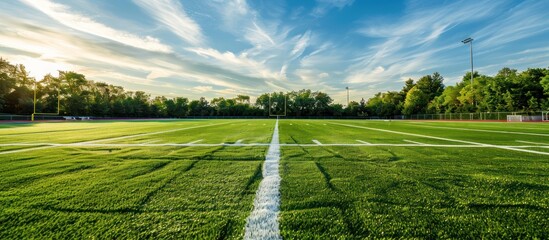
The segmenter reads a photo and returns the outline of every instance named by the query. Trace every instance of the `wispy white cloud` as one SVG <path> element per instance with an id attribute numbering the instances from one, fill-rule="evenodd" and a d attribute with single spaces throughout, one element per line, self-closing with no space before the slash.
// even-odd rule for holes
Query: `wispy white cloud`
<path id="1" fill-rule="evenodd" d="M 72 12 L 70 8 L 64 5 L 52 2 L 48 0 L 19 0 L 22 2 L 47 15 L 61 24 L 76 30 L 104 38 L 134 47 L 151 51 L 167 52 L 171 52 L 171 47 L 162 43 L 156 38 L 149 36 L 142 37 L 126 32 L 114 29 L 83 15 Z"/>
<path id="2" fill-rule="evenodd" d="M 342 9 L 343 8 L 347 6 L 351 6 L 353 4 L 354 0 L 317 0 L 317 6 L 313 9 L 311 13 L 313 16 L 320 17 L 324 15 L 330 10 L 334 8 Z"/>
<path id="3" fill-rule="evenodd" d="M 476 1 L 427 3 L 409 0 L 402 14 L 389 18 L 356 14 L 328 24 L 339 24 L 337 29 L 327 29 L 324 21 L 335 21 L 321 16 L 343 13 L 345 8 L 371 6 L 371 3 L 346 0 L 319 0 L 312 8 L 298 1 L 269 3 L 241 0 L 192 1 L 172 0 L 132 0 L 136 5 L 89 2 L 83 0 L 67 1 L 45 0 L 20 0 L 16 1 L 0 1 L 0 54 L 11 61 L 28 65 L 30 72 L 38 76 L 58 70 L 73 70 L 83 73 L 90 79 L 121 85 L 130 90 L 141 90 L 159 95 L 167 94 L 191 97 L 231 97 L 237 94 L 257 95 L 269 91 L 288 91 L 306 88 L 328 92 L 337 102 L 346 103 L 346 86 L 352 87 L 351 101 L 382 91 L 400 89 L 404 80 L 440 71 L 446 79 L 446 83 L 458 81 L 469 68 L 468 49 L 459 41 L 468 36 L 475 38 L 475 69 L 489 75 L 504 67 L 538 66 L 549 59 L 549 51 L 542 40 L 549 32 L 549 21 L 545 16 L 549 6 L 545 1 Z M 133 14 L 129 11 L 119 15 L 112 15 L 122 7 L 139 7 L 145 15 Z M 523 38 L 525 44 L 517 44 Z"/>
<path id="4" fill-rule="evenodd" d="M 238 71 L 247 75 L 256 77 L 272 79 L 277 79 L 281 76 L 276 72 L 272 71 L 265 66 L 263 62 L 258 62 L 251 59 L 241 54 L 237 56 L 233 53 L 228 51 L 223 53 L 211 48 L 206 49 L 200 48 L 187 48 L 187 50 L 210 60 L 209 62 L 220 66 L 225 68 L 232 69 L 238 69 Z"/>
<path id="5" fill-rule="evenodd" d="M 188 15 L 179 1 L 169 0 L 134 0 L 134 2 L 151 15 L 156 20 L 164 24 L 174 33 L 182 39 L 193 45 L 203 45 L 205 37 L 204 37 L 200 26 L 192 19 Z"/>
<path id="6" fill-rule="evenodd" d="M 546 1 L 522 1 L 517 5 L 499 14 L 499 21 L 494 21 L 483 28 L 473 33 L 474 37 L 481 41 L 479 46 L 494 48 L 503 46 L 504 44 L 531 37 L 549 30 L 549 19 L 547 12 L 549 8 Z"/>
<path id="7" fill-rule="evenodd" d="M 435 66 L 439 66 L 437 59 L 433 57 L 436 53 L 459 47 L 460 45 L 453 43 L 444 43 L 439 41 L 442 35 L 458 25 L 482 19 L 494 14 L 493 10 L 501 6 L 499 3 L 479 1 L 466 4 L 458 2 L 439 7 L 411 9 L 405 15 L 395 22 L 384 23 L 380 22 L 370 22 L 357 32 L 369 38 L 376 39 L 379 43 L 373 46 L 364 54 L 358 58 L 356 63 L 348 68 L 349 74 L 346 78 L 347 83 L 371 83 L 391 81 L 395 81 L 404 75 L 432 70 L 436 71 Z M 384 71 L 379 72 L 379 66 L 383 66 Z"/>
<path id="8" fill-rule="evenodd" d="M 193 87 L 192 90 L 200 93 L 208 92 L 212 91 L 213 87 L 211 86 L 195 86 L 197 87 Z"/>
<path id="9" fill-rule="evenodd" d="M 128 87 L 128 89 L 148 89 L 152 92 L 162 92 L 157 89 L 167 86 L 166 78 L 177 79 L 177 84 L 170 85 L 170 91 L 179 90 L 182 96 L 194 84 L 208 84 L 222 88 L 240 89 L 244 91 L 259 91 L 260 87 L 268 86 L 260 77 L 252 78 L 241 73 L 212 65 L 202 64 L 192 60 L 178 57 L 172 54 L 169 55 L 146 51 L 135 51 L 123 45 L 110 45 L 104 42 L 97 42 L 77 36 L 65 34 L 63 30 L 49 29 L 29 25 L 7 17 L 0 24 L 0 49 L 7 48 L 34 55 L 39 57 L 25 57 L 14 54 L 2 55 L 18 63 L 29 64 L 29 70 L 39 79 L 46 73 L 56 74 L 56 70 L 68 70 L 77 71 L 84 74 L 90 79 L 106 81 Z M 31 58 L 38 59 L 40 68 L 36 68 L 36 64 L 27 60 Z"/>
<path id="10" fill-rule="evenodd" d="M 291 53 L 292 57 L 297 57 L 301 55 L 304 51 L 307 46 L 308 46 L 311 35 L 311 33 L 312 32 L 308 31 L 302 35 L 297 41 Z"/>

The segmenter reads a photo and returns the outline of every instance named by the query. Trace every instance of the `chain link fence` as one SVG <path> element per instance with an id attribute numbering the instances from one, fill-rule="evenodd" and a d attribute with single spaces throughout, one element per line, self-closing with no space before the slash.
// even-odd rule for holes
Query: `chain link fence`
<path id="1" fill-rule="evenodd" d="M 503 121 L 507 121 L 507 115 L 516 115 L 529 116 L 537 120 L 539 116 L 539 122 L 542 118 L 542 112 L 478 112 L 476 113 L 452 113 L 430 114 L 416 114 L 408 116 L 403 115 L 395 116 L 396 119 L 424 120 L 484 120 Z"/>

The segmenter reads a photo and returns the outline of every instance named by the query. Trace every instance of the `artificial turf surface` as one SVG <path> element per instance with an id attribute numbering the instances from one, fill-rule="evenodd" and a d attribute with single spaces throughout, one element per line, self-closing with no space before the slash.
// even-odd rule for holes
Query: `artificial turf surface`
<path id="1" fill-rule="evenodd" d="M 281 192 L 280 232 L 285 239 L 437 238 L 532 238 L 549 239 L 549 154 L 549 124 L 449 122 L 302 120 L 281 119 L 279 123 L 280 144 L 291 144 L 282 147 L 280 170 L 282 179 Z M 246 218 L 251 213 L 254 197 L 261 177 L 261 168 L 268 146 L 253 143 L 270 143 L 275 120 L 174 120 L 170 121 L 121 121 L 0 124 L 0 158 L 0 239 L 42 238 L 169 238 L 238 239 L 243 237 Z M 186 143 L 205 144 L 201 146 L 173 146 Z M 58 146 L 46 145 L 52 143 L 79 144 Z M 123 144 L 144 144 L 128 146 Z"/>

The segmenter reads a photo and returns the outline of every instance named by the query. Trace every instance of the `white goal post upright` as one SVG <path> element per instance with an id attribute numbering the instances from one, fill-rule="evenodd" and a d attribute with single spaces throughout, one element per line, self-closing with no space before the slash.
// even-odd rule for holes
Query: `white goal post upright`
<path id="1" fill-rule="evenodd" d="M 545 121 L 549 121 L 549 111 L 542 111 L 542 121 L 547 122 Z"/>

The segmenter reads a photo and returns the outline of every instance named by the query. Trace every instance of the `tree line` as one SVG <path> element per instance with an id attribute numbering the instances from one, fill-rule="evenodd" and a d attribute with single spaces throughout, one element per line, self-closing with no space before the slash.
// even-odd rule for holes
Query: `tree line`
<path id="1" fill-rule="evenodd" d="M 250 102 L 250 96 L 240 95 L 233 98 L 216 97 L 209 101 L 203 97 L 194 101 L 184 97 L 169 98 L 162 96 L 153 97 L 142 91 L 126 91 L 122 87 L 89 80 L 82 74 L 69 71 L 59 71 L 58 78 L 49 74 L 37 81 L 29 75 L 24 65 L 14 65 L 0 57 L 0 113 L 17 114 L 28 114 L 33 113 L 34 88 L 36 83 L 37 112 L 57 112 L 57 100 L 61 98 L 60 111 L 61 115 L 76 116 L 117 117 L 162 117 L 179 118 L 190 116 L 267 116 L 271 114 L 284 114 L 297 117 L 326 116 L 372 117 L 391 118 L 395 116 L 425 113 L 448 113 L 494 111 L 532 111 L 549 110 L 549 69 L 533 68 L 522 72 L 504 67 L 494 76 L 479 75 L 476 71 L 472 85 L 470 79 L 471 73 L 467 73 L 462 80 L 453 86 L 446 87 L 443 82 L 444 78 L 438 73 L 424 76 L 416 81 L 410 79 L 405 82 L 402 90 L 379 93 L 367 100 L 352 101 L 346 106 L 337 103 L 326 93 L 305 89 L 297 91 L 265 93 L 257 97 L 255 103 Z"/>

